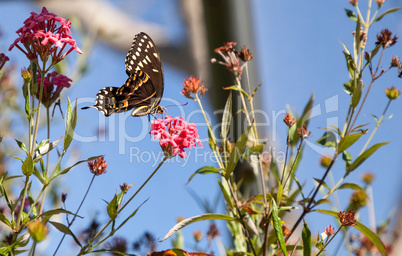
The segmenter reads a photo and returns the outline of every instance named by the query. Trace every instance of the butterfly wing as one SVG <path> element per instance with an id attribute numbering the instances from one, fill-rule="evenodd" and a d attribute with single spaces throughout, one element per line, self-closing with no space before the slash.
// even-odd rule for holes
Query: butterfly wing
<path id="1" fill-rule="evenodd" d="M 134 109 L 131 114 L 133 116 L 141 116 L 154 113 L 162 113 L 163 111 L 159 104 L 163 94 L 164 86 L 164 79 L 163 70 L 159 54 L 153 41 L 148 35 L 142 32 L 134 37 L 132 45 L 125 59 L 125 66 L 126 72 L 129 77 L 121 87 L 105 87 L 98 92 L 94 107 L 100 111 L 106 116 L 117 113 Z"/>

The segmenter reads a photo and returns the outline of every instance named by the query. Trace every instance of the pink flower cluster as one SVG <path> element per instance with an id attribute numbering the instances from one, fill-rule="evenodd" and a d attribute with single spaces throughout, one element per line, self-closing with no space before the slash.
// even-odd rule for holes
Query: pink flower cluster
<path id="1" fill-rule="evenodd" d="M 53 103 L 58 99 L 63 88 L 69 88 L 70 86 L 70 82 L 72 82 L 72 80 L 66 76 L 59 74 L 55 71 L 54 72 L 48 73 L 44 79 L 44 82 L 43 93 L 41 101 L 46 107 L 50 107 L 52 103 Z M 40 87 L 41 81 L 41 76 L 39 72 L 37 74 L 37 82 Z M 36 95 L 37 98 L 39 98 L 39 88 Z"/>
<path id="2" fill-rule="evenodd" d="M 20 36 L 10 45 L 9 50 L 11 51 L 15 45 L 20 50 L 31 60 L 36 61 L 38 57 L 45 63 L 51 55 L 52 59 L 52 64 L 56 64 L 60 61 L 73 50 L 75 50 L 82 55 L 82 51 L 77 46 L 75 41 L 70 34 L 71 22 L 49 12 L 44 6 L 40 15 L 32 11 L 30 17 L 24 21 L 24 26 L 23 26 L 15 32 Z M 63 51 L 68 44 L 72 47 L 63 54 Z"/>
<path id="3" fill-rule="evenodd" d="M 158 119 L 151 122 L 151 129 L 150 134 L 155 134 L 154 139 L 160 139 L 160 145 L 165 153 L 171 157 L 175 156 L 179 153 L 180 158 L 185 158 L 187 155 L 184 149 L 187 148 L 191 148 L 197 145 L 202 147 L 202 144 L 199 138 L 198 131 L 195 124 L 186 122 L 182 117 L 175 117 L 167 116 L 163 119 Z"/>

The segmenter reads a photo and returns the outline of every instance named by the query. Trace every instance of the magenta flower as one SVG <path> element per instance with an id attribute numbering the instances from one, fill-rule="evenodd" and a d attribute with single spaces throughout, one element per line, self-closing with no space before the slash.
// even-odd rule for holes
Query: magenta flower
<path id="1" fill-rule="evenodd" d="M 77 46 L 75 41 L 70 34 L 71 22 L 47 11 L 47 10 L 44 6 L 40 15 L 32 11 L 30 17 L 24 21 L 24 26 L 23 26 L 15 32 L 20 36 L 9 46 L 9 51 L 16 47 L 24 53 L 30 60 L 38 61 L 38 56 L 42 62 L 47 62 L 49 57 L 51 56 L 53 65 L 61 61 L 69 53 L 74 50 L 81 54 L 83 53 Z M 72 46 L 65 52 L 63 52 L 67 45 Z M 38 68 L 42 68 L 39 65 Z"/>
<path id="2" fill-rule="evenodd" d="M 44 79 L 44 85 L 43 89 L 42 102 L 44 106 L 48 108 L 58 99 L 63 88 L 69 88 L 70 86 L 70 82 L 72 82 L 73 81 L 66 76 L 59 74 L 55 71 L 54 72 L 48 73 Z M 37 74 L 37 82 L 39 86 L 41 83 L 41 76 L 39 72 Z M 39 88 L 36 95 L 36 96 L 39 100 Z"/>
<path id="3" fill-rule="evenodd" d="M 178 154 L 181 158 L 185 158 L 187 155 L 184 149 L 187 148 L 191 148 L 197 145 L 202 147 L 202 144 L 199 138 L 198 131 L 195 124 L 186 122 L 182 117 L 175 117 L 167 116 L 163 119 L 158 119 L 151 122 L 151 129 L 150 134 L 155 134 L 154 139 L 160 139 L 160 146 L 167 156 L 172 157 Z"/>

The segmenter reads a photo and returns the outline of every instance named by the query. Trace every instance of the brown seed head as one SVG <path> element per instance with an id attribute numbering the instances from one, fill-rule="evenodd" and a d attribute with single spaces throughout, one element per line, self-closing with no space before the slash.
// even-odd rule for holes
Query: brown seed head
<path id="1" fill-rule="evenodd" d="M 104 156 L 102 156 L 92 161 L 88 162 L 88 165 L 90 169 L 91 173 L 92 173 L 98 176 L 99 175 L 106 173 L 107 171 L 106 169 L 108 165 L 107 164 L 105 160 L 104 161 Z"/>
<path id="2" fill-rule="evenodd" d="M 253 60 L 253 55 L 252 55 L 250 50 L 245 47 L 247 46 L 243 46 L 242 50 L 239 53 L 239 57 L 242 61 L 247 62 L 251 60 L 252 58 Z"/>
<path id="3" fill-rule="evenodd" d="M 211 223 L 209 227 L 209 229 L 207 233 L 208 240 L 212 240 L 214 238 L 219 236 L 219 231 L 217 227 L 214 223 Z"/>
<path id="4" fill-rule="evenodd" d="M 399 58 L 397 57 L 399 56 L 394 56 L 396 57 L 391 57 L 391 67 L 396 67 L 401 68 L 401 63 Z"/>
<path id="5" fill-rule="evenodd" d="M 216 52 L 214 53 L 222 52 L 224 54 L 228 54 L 226 53 L 235 51 L 234 46 L 238 43 L 234 42 L 225 42 L 223 46 L 219 47 L 214 50 Z"/>
<path id="6" fill-rule="evenodd" d="M 356 225 L 357 220 L 355 218 L 355 212 L 352 210 L 351 210 L 346 213 L 343 211 L 338 213 L 338 217 L 340 221 L 342 226 L 352 226 Z"/>
<path id="7" fill-rule="evenodd" d="M 283 120 L 285 123 L 289 128 L 293 126 L 296 122 L 296 119 L 292 117 L 288 112 Z"/>
<path id="8" fill-rule="evenodd" d="M 369 61 L 370 55 L 367 51 L 366 51 L 364 55 L 365 60 L 368 61 Z"/>
<path id="9" fill-rule="evenodd" d="M 116 253 L 112 253 L 112 255 L 125 255 L 125 254 L 127 250 L 127 241 L 125 238 L 121 237 L 113 237 L 111 240 L 106 243 L 106 248 L 114 250 L 123 253 L 121 254 Z"/>
<path id="10" fill-rule="evenodd" d="M 126 183 L 122 183 L 124 184 L 120 185 L 120 188 L 123 193 L 126 194 L 131 187 L 135 185 L 134 184 L 130 184 L 130 185 Z"/>
<path id="11" fill-rule="evenodd" d="M 382 30 L 379 35 L 378 33 L 377 35 L 377 40 L 376 45 L 380 45 L 384 48 L 392 46 L 397 42 L 398 37 L 396 36 L 395 35 L 392 39 L 392 33 L 390 30 L 386 29 Z"/>
<path id="12" fill-rule="evenodd" d="M 299 128 L 297 128 L 297 132 L 302 139 L 304 139 L 309 136 L 310 136 L 311 132 L 307 130 L 307 128 L 304 124 L 301 129 Z"/>

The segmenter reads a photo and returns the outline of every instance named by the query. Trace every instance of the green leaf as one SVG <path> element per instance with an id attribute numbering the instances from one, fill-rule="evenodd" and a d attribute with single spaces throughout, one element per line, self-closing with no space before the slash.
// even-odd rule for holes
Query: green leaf
<path id="1" fill-rule="evenodd" d="M 326 185 L 325 181 L 322 181 L 321 185 L 322 183 L 322 187 L 323 186 L 328 189 L 329 192 L 331 190 L 327 184 Z M 317 182 L 317 186 L 319 183 L 320 185 L 321 179 L 315 178 L 313 179 Z"/>
<path id="2" fill-rule="evenodd" d="M 382 46 L 383 45 L 379 44 L 369 53 L 368 58 L 368 59 L 364 67 L 366 67 L 370 64 L 371 60 L 375 57 L 379 50 Z"/>
<path id="3" fill-rule="evenodd" d="M 238 91 L 243 94 L 246 98 L 249 98 L 249 96 L 240 86 L 234 85 L 233 86 L 222 88 L 225 90 L 233 90 Z"/>
<path id="4" fill-rule="evenodd" d="M 341 153 L 347 149 L 357 141 L 362 135 L 362 133 L 358 132 L 360 133 L 358 133 L 347 135 L 341 139 L 338 145 L 338 153 Z"/>
<path id="5" fill-rule="evenodd" d="M 361 24 L 360 17 L 359 17 L 356 22 L 356 25 L 354 37 L 354 56 L 357 57 L 360 51 L 360 47 L 361 39 L 360 41 L 361 28 Z"/>
<path id="6" fill-rule="evenodd" d="M 318 141 L 317 139 L 317 143 L 321 144 L 322 146 L 330 148 L 336 150 L 337 144 L 337 139 L 335 133 L 334 133 L 330 131 L 326 131 L 323 135 Z"/>
<path id="7" fill-rule="evenodd" d="M 24 161 L 21 168 L 24 175 L 28 176 L 32 175 L 32 174 L 34 170 L 34 163 L 31 155 L 27 155 L 27 157 Z"/>
<path id="8" fill-rule="evenodd" d="M 351 104 L 354 110 L 360 101 L 362 94 L 363 87 L 362 80 L 357 80 L 359 81 L 356 81 L 352 96 L 351 103 Z"/>
<path id="9" fill-rule="evenodd" d="M 0 221 L 2 222 L 11 228 L 11 224 L 9 220 L 6 218 L 4 214 L 0 212 Z"/>
<path id="10" fill-rule="evenodd" d="M 216 138 L 214 133 L 213 132 L 212 134 L 208 128 L 209 144 L 210 148 L 214 151 L 216 151 Z"/>
<path id="11" fill-rule="evenodd" d="M 377 22 L 381 20 L 382 18 L 388 14 L 395 12 L 402 8 L 402 7 L 397 7 L 389 9 L 377 17 L 373 22 Z"/>
<path id="12" fill-rule="evenodd" d="M 344 51 L 343 51 L 345 58 L 347 66 L 348 71 L 351 78 L 352 77 L 353 79 L 354 75 L 354 71 L 356 70 L 356 65 L 352 56 L 350 55 L 352 54 L 347 53 Z M 351 90 L 347 90 L 349 91 L 349 95 Z M 351 84 L 350 87 L 352 87 Z M 347 87 L 346 85 L 345 87 Z"/>
<path id="13" fill-rule="evenodd" d="M 191 175 L 187 183 L 189 183 L 195 175 L 200 174 L 212 174 L 210 173 L 217 174 L 221 174 L 221 171 L 215 167 L 213 166 L 205 166 L 201 168 L 196 171 L 196 172 Z"/>
<path id="14" fill-rule="evenodd" d="M 311 232 L 306 223 L 304 221 L 304 226 L 302 232 L 303 250 L 303 255 L 306 256 L 311 256 Z"/>
<path id="15" fill-rule="evenodd" d="M 352 163 L 352 159 L 353 159 L 352 155 L 346 151 L 343 151 L 342 156 L 343 159 L 345 164 L 345 169 L 347 170 L 351 164 Z"/>
<path id="16" fill-rule="evenodd" d="M 183 220 L 177 224 L 171 229 L 168 232 L 165 236 L 160 242 L 162 242 L 178 231 L 187 226 L 193 223 L 206 220 L 219 220 L 234 221 L 238 221 L 237 219 L 227 215 L 222 214 L 208 213 L 207 214 L 199 215 Z"/>
<path id="17" fill-rule="evenodd" d="M 72 236 L 75 242 L 81 247 L 83 247 L 82 246 L 78 239 L 74 234 L 68 227 L 61 223 L 50 221 L 48 223 L 52 224 L 54 227 L 63 233 L 68 235 Z"/>
<path id="18" fill-rule="evenodd" d="M 25 247 L 29 242 L 30 238 L 30 234 L 27 232 L 25 233 L 18 237 L 18 238 L 14 245 L 18 247 Z"/>
<path id="19" fill-rule="evenodd" d="M 64 151 L 66 151 L 70 145 L 73 138 L 74 132 L 76 126 L 77 120 L 77 100 L 75 103 L 74 109 L 72 109 L 71 103 L 68 97 L 68 105 L 66 117 L 66 130 L 64 138 Z"/>
<path id="20" fill-rule="evenodd" d="M 277 196 L 276 200 L 279 205 L 280 205 L 282 199 L 283 191 L 283 186 L 279 181 L 278 184 Z"/>
<path id="21" fill-rule="evenodd" d="M 144 205 L 148 200 L 148 199 L 146 200 L 133 211 L 119 226 L 119 227 L 114 230 L 113 232 L 115 232 L 125 225 L 126 222 L 127 224 L 127 220 L 128 221 L 133 217 L 134 217 L 142 205 Z"/>
<path id="22" fill-rule="evenodd" d="M 22 142 L 16 139 L 15 140 L 17 143 L 20 149 L 24 150 L 28 155 L 28 151 L 25 144 Z"/>
<path id="23" fill-rule="evenodd" d="M 224 111 L 222 116 L 222 120 L 221 135 L 222 140 L 226 140 L 228 134 L 232 116 L 232 91 L 230 91 L 229 94 L 228 98 L 225 105 Z"/>
<path id="24" fill-rule="evenodd" d="M 116 217 L 118 213 L 118 206 L 119 208 L 118 199 L 116 195 L 115 195 L 111 201 L 107 206 L 107 211 L 110 218 L 112 219 L 116 218 Z"/>
<path id="25" fill-rule="evenodd" d="M 354 12 L 351 10 L 345 8 L 346 15 L 352 20 L 355 21 L 357 21 L 357 18 Z"/>
<path id="26" fill-rule="evenodd" d="M 59 138 L 59 139 L 50 143 L 48 143 L 48 140 L 44 140 L 47 142 L 43 145 L 39 145 L 38 148 L 40 154 L 43 155 L 47 154 L 49 152 L 54 148 L 55 148 L 60 141 L 61 141 L 62 137 Z"/>
<path id="27" fill-rule="evenodd" d="M 251 95 L 252 99 L 256 93 L 258 88 L 262 85 L 262 82 L 260 82 L 253 91 Z"/>
<path id="28" fill-rule="evenodd" d="M 364 234 L 377 248 L 382 255 L 388 255 L 387 251 L 384 244 L 378 236 L 378 235 L 364 225 L 359 222 L 357 222 L 355 226 L 352 226 Z"/>
<path id="29" fill-rule="evenodd" d="M 218 178 L 218 183 L 220 187 L 222 194 L 224 197 L 226 204 L 229 209 L 233 209 L 234 206 L 230 194 L 227 189 L 227 185 L 226 187 L 221 183 L 224 182 L 228 182 L 225 180 L 221 180 L 223 181 L 221 182 Z"/>
<path id="30" fill-rule="evenodd" d="M 249 133 L 252 126 L 251 126 L 247 128 L 247 129 L 240 137 L 237 141 L 229 157 L 228 165 L 227 166 L 225 176 L 226 179 L 229 179 L 230 176 L 239 160 L 245 148 L 246 144 L 248 140 Z"/>
<path id="31" fill-rule="evenodd" d="M 366 193 L 364 189 L 362 187 L 355 183 L 345 183 L 341 185 L 341 187 L 340 185 L 338 189 L 346 189 L 359 190 L 365 193 Z"/>
<path id="32" fill-rule="evenodd" d="M 66 173 L 70 171 L 70 169 L 74 167 L 79 164 L 90 161 L 92 161 L 102 156 L 101 154 L 100 156 L 96 156 L 88 158 L 89 159 L 79 161 L 77 162 L 73 165 L 62 170 L 60 168 L 55 171 L 54 172 L 53 176 L 51 176 L 50 181 L 56 178 L 61 175 Z"/>
<path id="33" fill-rule="evenodd" d="M 0 255 L 10 255 L 11 250 L 15 247 L 13 246 L 10 246 L 6 247 L 1 247 L 0 250 Z"/>
<path id="34" fill-rule="evenodd" d="M 277 205 L 273 199 L 272 204 L 272 218 L 273 224 L 275 231 L 276 237 L 279 243 L 281 249 L 284 255 L 287 256 L 287 251 L 284 237 L 283 235 L 282 224 L 281 220 L 278 215 L 278 209 Z"/>
<path id="35" fill-rule="evenodd" d="M 44 222 L 47 222 L 51 217 L 55 215 L 64 213 L 67 214 L 72 215 L 76 217 L 82 218 L 84 218 L 71 212 L 63 209 L 61 208 L 57 209 L 55 209 L 44 212 L 40 215 L 37 217 L 42 217 Z"/>
<path id="36" fill-rule="evenodd" d="M 354 170 L 359 166 L 367 159 L 376 151 L 381 147 L 385 145 L 389 144 L 389 142 L 385 142 L 381 143 L 378 143 L 374 145 L 361 154 L 349 167 L 347 170 L 348 174 L 349 173 Z"/>
<path id="37" fill-rule="evenodd" d="M 246 157 L 255 154 L 253 153 L 257 153 L 262 154 L 263 150 L 263 148 L 264 144 L 258 144 L 250 148 L 244 153 L 244 157 Z"/>

